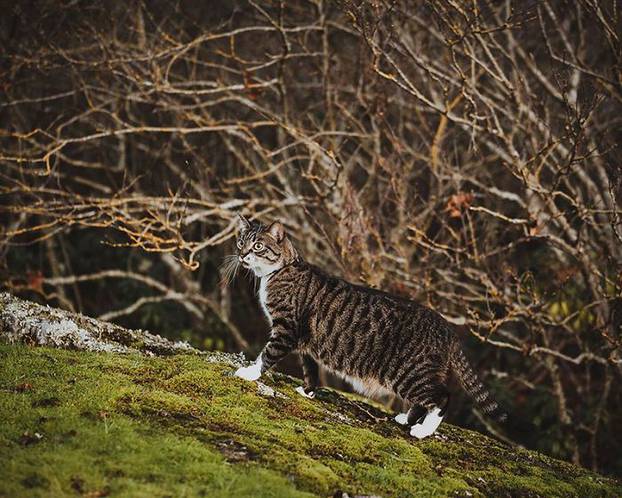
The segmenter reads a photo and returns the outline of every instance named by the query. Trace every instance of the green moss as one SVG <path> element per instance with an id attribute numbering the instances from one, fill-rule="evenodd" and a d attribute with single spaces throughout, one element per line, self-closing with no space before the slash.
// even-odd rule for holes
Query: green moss
<path id="1" fill-rule="evenodd" d="M 67 496 L 99 492 L 119 496 L 284 496 L 330 496 L 340 489 L 348 493 L 387 496 L 622 496 L 622 484 L 533 452 L 515 449 L 476 433 L 443 424 L 438 437 L 415 442 L 380 409 L 323 389 L 313 401 L 297 396 L 293 380 L 277 375 L 263 379 L 279 396 L 261 396 L 256 385 L 230 376 L 234 367 L 194 355 L 153 358 L 136 355 L 100 354 L 0 345 L 0 490 L 0 496 Z"/>

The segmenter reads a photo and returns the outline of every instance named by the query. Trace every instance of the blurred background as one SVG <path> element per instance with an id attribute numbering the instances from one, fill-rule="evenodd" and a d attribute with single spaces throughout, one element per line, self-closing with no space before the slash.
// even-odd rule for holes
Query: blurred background
<path id="1" fill-rule="evenodd" d="M 228 287 L 220 286 L 222 258 L 235 250 L 236 212 L 267 222 L 280 218 L 304 258 L 350 280 L 409 297 L 436 309 L 455 324 L 477 369 L 511 416 L 500 437 L 603 472 L 622 475 L 622 357 L 620 348 L 622 316 L 622 65 L 622 14 L 618 1 L 381 1 L 74 1 L 43 0 L 0 3 L 0 283 L 3 289 L 25 298 L 186 341 L 199 348 L 246 352 L 253 359 L 269 333 L 257 305 L 253 280 L 241 276 Z M 488 424 L 473 411 L 471 402 L 457 394 L 448 421 L 483 431 Z M 300 376 L 295 357 L 281 369 Z"/>

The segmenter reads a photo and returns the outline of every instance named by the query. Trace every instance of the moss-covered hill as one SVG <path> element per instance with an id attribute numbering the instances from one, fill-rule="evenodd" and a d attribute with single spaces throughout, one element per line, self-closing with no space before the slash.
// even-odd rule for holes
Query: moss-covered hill
<path id="1" fill-rule="evenodd" d="M 298 382 L 280 375 L 268 375 L 261 384 L 251 383 L 232 377 L 236 356 L 184 354 L 166 357 L 149 357 L 139 354 L 100 353 L 0 344 L 0 496 L 142 496 L 276 497 L 331 496 L 336 494 L 394 496 L 622 496 L 622 484 L 539 454 L 509 447 L 483 435 L 444 424 L 437 436 L 418 442 L 409 437 L 405 429 L 393 423 L 388 415 L 364 403 L 353 401 L 326 389 L 314 400 L 303 399 L 294 390 Z"/>

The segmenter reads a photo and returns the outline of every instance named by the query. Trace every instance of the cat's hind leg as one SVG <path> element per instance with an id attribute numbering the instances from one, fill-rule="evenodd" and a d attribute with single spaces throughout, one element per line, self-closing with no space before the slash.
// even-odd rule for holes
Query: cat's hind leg
<path id="1" fill-rule="evenodd" d="M 407 424 L 408 414 L 407 412 L 404 412 L 397 414 L 394 419 L 395 421 L 396 422 L 401 425 L 405 425 Z"/>
<path id="2" fill-rule="evenodd" d="M 441 408 L 436 407 L 427 413 L 421 422 L 411 426 L 410 435 L 419 439 L 422 439 L 431 435 L 435 432 L 442 421 L 444 417 L 440 415 Z"/>
<path id="3" fill-rule="evenodd" d="M 427 411 L 423 406 L 419 404 L 414 404 L 408 412 L 400 413 L 396 415 L 394 419 L 398 424 L 403 425 L 413 425 L 422 420 Z"/>
<path id="4" fill-rule="evenodd" d="M 407 424 L 411 425 L 410 435 L 419 439 L 422 439 L 431 435 L 435 432 L 442 421 L 447 410 L 449 401 L 449 393 L 444 389 L 439 389 L 439 393 L 433 397 L 433 400 L 418 401 L 409 412 Z"/>

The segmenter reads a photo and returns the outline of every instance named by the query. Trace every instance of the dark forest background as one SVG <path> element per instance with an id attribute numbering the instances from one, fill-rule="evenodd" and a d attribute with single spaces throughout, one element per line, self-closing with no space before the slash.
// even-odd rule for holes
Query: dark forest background
<path id="1" fill-rule="evenodd" d="M 268 335 L 249 279 L 239 278 L 231 287 L 220 286 L 222 257 L 233 252 L 237 212 L 266 221 L 281 219 L 306 259 L 348 279 L 410 297 L 436 309 L 456 325 L 477 368 L 511 415 L 505 428 L 490 427 L 463 397 L 455 396 L 448 421 L 464 426 L 491 430 L 501 437 L 601 471 L 622 474 L 622 358 L 620 346 L 622 315 L 622 167 L 622 12 L 617 0 L 539 1 L 280 1 L 42 1 L 1 2 L 0 29 L 0 278 L 2 287 L 16 295 L 191 342 L 201 348 L 257 353 Z M 295 357 L 283 368 L 299 374 Z"/>

